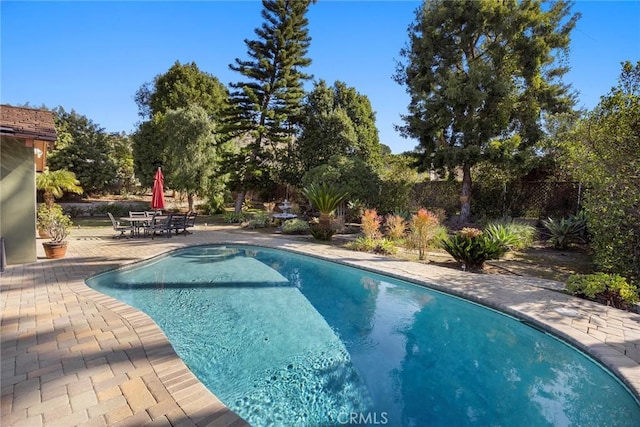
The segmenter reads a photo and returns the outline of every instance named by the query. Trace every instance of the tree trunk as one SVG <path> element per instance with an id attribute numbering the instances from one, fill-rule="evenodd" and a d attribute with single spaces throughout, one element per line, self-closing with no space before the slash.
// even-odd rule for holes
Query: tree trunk
<path id="1" fill-rule="evenodd" d="M 192 193 L 188 193 L 187 197 L 188 203 L 188 208 L 189 212 L 194 212 L 194 196 Z"/>
<path id="2" fill-rule="evenodd" d="M 235 203 L 235 213 L 239 214 L 242 210 L 242 206 L 243 206 L 245 200 L 246 192 L 245 190 L 240 190 L 242 191 L 238 192 L 237 197 Z"/>
<path id="3" fill-rule="evenodd" d="M 331 228 L 331 215 L 329 214 L 320 213 L 319 224 L 319 228 L 323 230 L 330 230 Z"/>
<path id="4" fill-rule="evenodd" d="M 471 174 L 471 166 L 465 163 L 462 167 L 463 173 L 462 189 L 460 197 L 461 206 L 459 219 L 461 223 L 468 223 L 470 219 L 471 213 L 471 191 L 472 187 Z"/>

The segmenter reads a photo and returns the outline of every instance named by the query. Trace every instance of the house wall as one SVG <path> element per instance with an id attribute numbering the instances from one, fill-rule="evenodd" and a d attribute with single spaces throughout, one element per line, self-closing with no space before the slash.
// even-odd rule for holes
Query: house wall
<path id="1" fill-rule="evenodd" d="M 36 206 L 35 173 L 33 141 L 28 148 L 23 140 L 10 137 L 2 137 L 0 141 L 0 235 L 5 241 L 5 252 L 7 264 L 15 264 L 35 262 L 37 258 L 36 243 Z"/>

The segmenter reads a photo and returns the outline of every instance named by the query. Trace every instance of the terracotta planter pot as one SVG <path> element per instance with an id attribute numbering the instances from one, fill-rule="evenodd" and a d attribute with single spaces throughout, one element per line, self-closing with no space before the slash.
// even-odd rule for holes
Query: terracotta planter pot
<path id="1" fill-rule="evenodd" d="M 66 254 L 68 242 L 62 242 L 58 243 L 50 242 L 43 242 L 42 244 L 44 248 L 45 254 L 47 258 L 52 259 L 63 258 Z"/>
<path id="2" fill-rule="evenodd" d="M 50 237 L 46 230 L 42 229 L 43 228 L 38 228 L 38 234 L 40 238 L 48 238 Z"/>

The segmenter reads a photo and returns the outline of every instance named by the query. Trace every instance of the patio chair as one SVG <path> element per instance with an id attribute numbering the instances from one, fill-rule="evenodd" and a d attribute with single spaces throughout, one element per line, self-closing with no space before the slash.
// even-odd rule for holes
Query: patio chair
<path id="1" fill-rule="evenodd" d="M 113 228 L 115 232 L 120 232 L 120 234 L 118 235 L 114 235 L 113 238 L 119 238 L 123 237 L 127 238 L 130 237 L 125 234 L 128 231 L 132 231 L 132 228 L 128 226 L 123 226 L 117 221 L 115 219 L 112 214 L 108 211 L 108 215 L 112 223 Z"/>
<path id="2" fill-rule="evenodd" d="M 157 233 L 165 233 L 168 238 L 172 237 L 172 230 L 171 225 L 173 217 L 173 213 L 171 213 L 166 216 L 160 219 L 154 217 L 153 221 L 148 227 L 147 231 L 151 234 L 152 240 Z"/>
<path id="3" fill-rule="evenodd" d="M 193 233 L 188 230 L 188 228 L 193 228 L 195 225 L 195 221 L 197 216 L 197 212 L 189 212 L 186 217 L 186 221 L 185 225 L 184 234 L 191 234 Z"/>
<path id="4" fill-rule="evenodd" d="M 175 213 L 172 215 L 172 219 L 170 224 L 170 228 L 175 231 L 176 235 L 186 230 L 186 219 L 187 215 L 184 213 Z"/>
<path id="5" fill-rule="evenodd" d="M 133 221 L 132 224 L 132 229 L 135 234 L 139 237 L 140 235 L 140 230 L 144 227 L 145 223 L 142 219 L 146 219 L 148 216 L 146 212 L 142 211 L 129 211 L 129 217 L 134 218 L 141 218 L 141 220 L 142 221 Z"/>

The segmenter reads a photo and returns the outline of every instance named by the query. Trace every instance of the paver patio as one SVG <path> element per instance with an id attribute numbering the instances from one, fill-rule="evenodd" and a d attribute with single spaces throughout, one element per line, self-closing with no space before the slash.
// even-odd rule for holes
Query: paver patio
<path id="1" fill-rule="evenodd" d="M 9 267 L 0 275 L 1 343 L 1 393 L 0 426 L 23 426 L 241 426 L 247 424 L 226 407 L 198 381 L 176 354 L 163 333 L 147 315 L 87 287 L 83 281 L 90 275 L 157 255 L 184 246 L 209 243 L 244 243 L 275 247 L 326 258 L 422 283 L 501 310 L 548 329 L 585 351 L 617 373 L 636 395 L 640 395 L 640 315 L 604 306 L 558 293 L 563 286 L 556 282 L 530 278 L 467 273 L 415 262 L 400 261 L 365 253 L 349 251 L 299 238 L 295 239 L 234 230 L 229 227 L 199 227 L 193 235 L 170 238 L 114 240 L 110 228 L 96 228 L 73 230 L 66 258 L 59 260 L 39 259 L 36 263 Z"/>

